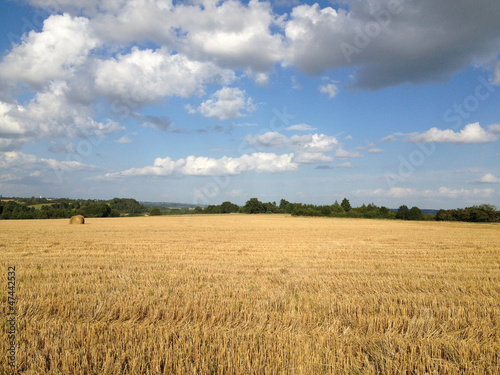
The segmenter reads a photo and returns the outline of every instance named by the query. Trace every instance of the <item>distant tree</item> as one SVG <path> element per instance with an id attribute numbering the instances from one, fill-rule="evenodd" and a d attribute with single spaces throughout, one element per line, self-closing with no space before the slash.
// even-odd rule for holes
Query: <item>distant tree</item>
<path id="1" fill-rule="evenodd" d="M 448 211 L 450 210 L 439 209 L 435 216 L 435 220 L 438 221 L 445 221 L 450 220 L 451 216 L 451 213 Z"/>
<path id="2" fill-rule="evenodd" d="M 150 216 L 161 216 L 162 214 L 160 209 L 156 207 L 150 210 Z"/>
<path id="3" fill-rule="evenodd" d="M 281 199 L 279 207 L 281 210 L 285 210 L 287 205 L 291 202 L 286 201 L 288 200 L 282 199 Z"/>
<path id="4" fill-rule="evenodd" d="M 383 206 L 379 208 L 379 217 L 383 217 L 383 218 L 388 216 L 390 211 L 387 207 Z"/>
<path id="5" fill-rule="evenodd" d="M 291 214 L 293 212 L 294 208 L 294 204 L 291 203 L 287 203 L 284 209 L 284 212 L 288 214 Z"/>
<path id="6" fill-rule="evenodd" d="M 418 207 L 415 206 L 410 209 L 408 217 L 408 220 L 423 220 L 424 218 L 422 212 Z"/>
<path id="7" fill-rule="evenodd" d="M 410 215 L 410 211 L 406 205 L 401 205 L 403 206 L 400 206 L 396 215 L 396 219 L 407 220 L 409 220 Z"/>
<path id="8" fill-rule="evenodd" d="M 250 198 L 252 199 L 248 200 L 243 208 L 244 212 L 249 213 L 255 214 L 256 213 L 262 213 L 266 212 L 266 211 L 262 202 L 261 202 L 256 198 Z"/>
<path id="9" fill-rule="evenodd" d="M 276 204 L 276 202 L 266 202 L 268 203 L 263 203 L 264 209 L 266 213 L 278 213 L 280 209 L 279 208 Z"/>
<path id="10" fill-rule="evenodd" d="M 109 217 L 111 212 L 111 209 L 109 205 L 105 203 L 90 203 L 79 210 L 84 212 L 85 213 L 79 212 L 79 213 L 86 217 Z"/>
<path id="11" fill-rule="evenodd" d="M 494 206 L 488 205 L 482 205 L 480 206 L 475 206 L 467 208 L 466 210 L 469 214 L 469 220 L 473 222 L 493 222 L 497 220 Z"/>
<path id="12" fill-rule="evenodd" d="M 326 216 L 331 214 L 331 207 L 327 205 L 325 205 L 321 207 L 321 214 Z"/>
<path id="13" fill-rule="evenodd" d="M 199 214 L 203 212 L 203 210 L 200 206 L 196 206 L 193 211 L 194 211 L 195 214 Z"/>
<path id="14" fill-rule="evenodd" d="M 343 208 L 341 206 L 338 202 L 339 201 L 335 201 L 333 205 L 331 207 L 331 212 L 334 214 L 339 214 L 344 212 Z"/>
<path id="15" fill-rule="evenodd" d="M 217 205 L 208 205 L 203 211 L 203 213 L 210 214 L 218 214 L 222 213 L 221 210 L 221 206 Z"/>
<path id="16" fill-rule="evenodd" d="M 340 205 L 345 212 L 349 212 L 351 209 L 352 208 L 348 199 L 346 198 L 344 198 L 341 203 Z"/>
<path id="17" fill-rule="evenodd" d="M 128 198 L 115 198 L 109 201 L 109 205 L 111 208 L 123 213 L 136 214 L 141 213 L 146 211 L 144 206 L 134 199 Z"/>
<path id="18" fill-rule="evenodd" d="M 222 203 L 220 207 L 221 207 L 221 213 L 231 213 L 238 212 L 239 208 L 239 206 L 228 201 L 226 201 Z"/>

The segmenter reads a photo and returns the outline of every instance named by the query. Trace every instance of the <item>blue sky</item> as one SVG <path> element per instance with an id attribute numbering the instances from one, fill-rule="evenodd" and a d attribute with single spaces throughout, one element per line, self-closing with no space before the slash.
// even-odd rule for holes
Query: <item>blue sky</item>
<path id="1" fill-rule="evenodd" d="M 347 196 L 355 206 L 367 203 L 397 207 L 402 204 L 424 208 L 454 208 L 486 203 L 500 206 L 500 18 L 500 4 L 497 0 L 471 1 L 392 0 L 299 2 L 282 0 L 277 2 L 123 0 L 12 0 L 0 2 L 0 193 L 4 196 L 34 196 L 107 199 L 126 196 L 145 201 L 165 201 L 210 204 L 229 200 L 241 205 L 251 197 L 277 202 L 282 198 L 295 202 L 330 204 Z"/>

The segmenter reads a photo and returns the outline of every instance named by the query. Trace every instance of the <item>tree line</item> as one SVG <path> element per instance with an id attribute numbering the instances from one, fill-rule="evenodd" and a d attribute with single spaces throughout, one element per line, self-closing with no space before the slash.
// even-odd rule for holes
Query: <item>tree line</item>
<path id="1" fill-rule="evenodd" d="M 423 211 L 415 206 L 410 208 L 405 205 L 400 206 L 396 211 L 383 206 L 380 207 L 372 203 L 358 207 L 352 207 L 348 199 L 344 198 L 340 204 L 336 201 L 330 205 L 318 205 L 298 203 L 293 203 L 283 199 L 278 203 L 274 202 L 262 202 L 257 198 L 251 198 L 241 207 L 227 200 L 219 205 L 174 208 L 152 207 L 153 203 L 143 204 L 131 198 L 116 198 L 109 200 L 85 200 L 30 198 L 16 198 L 0 200 L 0 219 L 48 219 L 67 218 L 79 214 L 85 217 L 110 217 L 148 215 L 154 216 L 158 215 L 201 214 L 226 214 L 235 213 L 258 214 L 290 214 L 294 216 L 312 216 L 380 219 L 421 220 L 484 222 L 500 222 L 500 212 L 490 205 L 484 205 L 446 210 L 440 209 L 435 215 L 421 212 Z"/>
<path id="2" fill-rule="evenodd" d="M 446 210 L 440 210 L 435 214 L 423 213 L 421 209 L 415 206 L 410 208 L 405 205 L 401 205 L 396 211 L 383 206 L 379 207 L 373 203 L 366 205 L 364 204 L 359 207 L 352 207 L 348 199 L 344 198 L 340 204 L 336 201 L 330 205 L 319 205 L 296 203 L 292 203 L 282 198 L 279 205 L 275 202 L 262 202 L 255 198 L 251 198 L 246 202 L 244 206 L 240 207 L 230 202 L 225 202 L 220 205 L 210 205 L 204 208 L 198 206 L 189 213 L 206 214 L 241 213 L 255 214 L 266 213 L 270 214 L 279 213 L 284 213 L 296 216 L 339 217 L 349 218 L 394 219 L 415 221 L 424 220 L 451 221 L 484 222 L 500 222 L 500 211 L 496 211 L 494 206 L 488 205 L 473 206 L 462 209 Z"/>
<path id="3" fill-rule="evenodd" d="M 82 215 L 85 217 L 105 217 L 134 216 L 147 213 L 149 210 L 134 199 L 124 198 L 116 198 L 107 201 L 103 200 L 81 200 L 61 199 L 51 200 L 43 198 L 18 198 L 0 201 L 0 219 L 50 219 L 69 218 L 75 215 Z"/>

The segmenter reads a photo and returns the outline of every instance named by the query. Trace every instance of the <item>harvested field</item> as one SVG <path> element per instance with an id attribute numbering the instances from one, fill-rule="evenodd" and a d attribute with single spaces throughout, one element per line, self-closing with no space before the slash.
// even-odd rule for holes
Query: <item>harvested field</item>
<path id="1" fill-rule="evenodd" d="M 7 313 L 7 266 L 16 266 L 16 374 L 422 374 L 500 374 L 500 225 L 480 224 L 291 217 L 286 215 L 193 215 L 187 216 L 87 219 L 84 225 L 68 225 L 68 220 L 0 221 L 1 311 Z M 0 339 L 0 373 L 10 373 L 5 359 L 8 348 L 5 316 Z"/>

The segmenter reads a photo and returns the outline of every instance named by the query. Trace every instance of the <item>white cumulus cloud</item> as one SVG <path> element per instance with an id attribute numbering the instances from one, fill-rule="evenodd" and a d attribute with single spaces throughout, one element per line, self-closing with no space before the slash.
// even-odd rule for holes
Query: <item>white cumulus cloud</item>
<path id="1" fill-rule="evenodd" d="M 413 133 L 409 135 L 407 139 L 409 142 L 420 143 L 431 142 L 454 143 L 461 144 L 484 143 L 492 142 L 497 140 L 497 136 L 494 134 L 482 128 L 479 123 L 473 123 L 467 125 L 457 133 L 450 129 L 441 130 L 434 127 L 423 133 Z"/>
<path id="2" fill-rule="evenodd" d="M 203 116 L 216 118 L 220 120 L 227 120 L 227 119 L 243 117 L 245 115 L 240 111 L 253 112 L 256 108 L 251 98 L 245 98 L 246 92 L 238 88 L 224 87 L 223 88 L 214 93 L 211 98 L 201 104 L 199 107 L 195 109 L 188 107 L 190 113 L 200 112 Z"/>
<path id="3" fill-rule="evenodd" d="M 329 99 L 333 99 L 336 95 L 337 91 L 337 87 L 335 84 L 331 83 L 326 83 L 319 86 L 319 90 L 320 92 L 328 95 Z"/>
<path id="4" fill-rule="evenodd" d="M 95 74 L 95 84 L 100 93 L 111 99 L 120 99 L 122 103 L 134 108 L 156 100 L 163 97 L 176 96 L 186 98 L 196 94 L 204 94 L 204 88 L 207 84 L 214 83 L 226 84 L 234 80 L 234 72 L 218 67 L 214 64 L 190 60 L 186 56 L 179 54 L 170 54 L 166 49 L 153 50 L 149 49 L 143 50 L 134 47 L 130 53 L 125 55 L 120 55 L 115 59 L 102 60 L 98 65 Z"/>
<path id="5" fill-rule="evenodd" d="M 91 50 L 99 45 L 99 41 L 88 27 L 89 19 L 82 17 L 72 17 L 66 13 L 62 15 L 53 15 L 45 20 L 42 31 L 37 33 L 33 31 L 24 36 L 21 44 L 15 46 L 0 64 L 0 78 L 11 81 L 24 83 L 33 87 L 39 88 L 52 80 L 70 78 L 86 60 Z"/>
<path id="6" fill-rule="evenodd" d="M 298 164 L 293 161 L 293 154 L 287 154 L 279 155 L 272 153 L 254 153 L 252 154 L 245 154 L 239 157 L 224 157 L 217 159 L 206 157 L 201 157 L 189 156 L 184 159 L 173 160 L 169 157 L 156 159 L 153 165 L 140 168 L 132 168 L 121 172 L 109 173 L 102 177 L 104 179 L 112 179 L 125 177 L 144 176 L 168 176 L 172 175 L 197 176 L 212 176 L 237 175 L 248 172 L 265 173 L 277 173 L 298 170 Z"/>
<path id="7" fill-rule="evenodd" d="M 478 182 L 488 184 L 499 184 L 500 182 L 500 178 L 499 178 L 494 175 L 490 173 L 488 173 L 484 175 Z"/>

